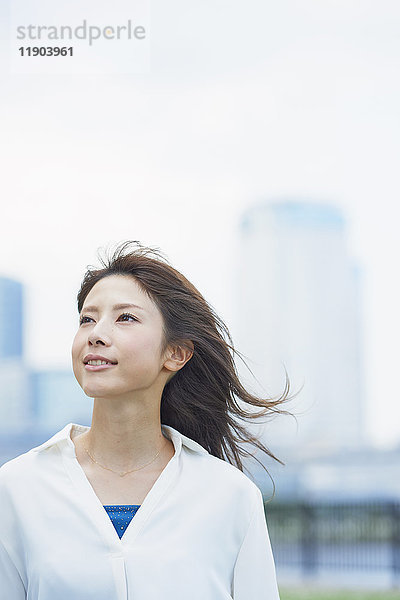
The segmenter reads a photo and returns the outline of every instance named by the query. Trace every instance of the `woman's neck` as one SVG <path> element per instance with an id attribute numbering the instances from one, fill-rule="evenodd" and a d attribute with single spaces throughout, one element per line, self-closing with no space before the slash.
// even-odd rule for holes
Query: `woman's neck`
<path id="1" fill-rule="evenodd" d="M 74 439 L 74 445 L 79 444 L 80 448 L 88 451 L 95 460 L 112 470 L 124 472 L 141 467 L 153 459 L 159 453 L 155 460 L 149 464 L 149 468 L 154 467 L 168 454 L 174 453 L 174 447 L 172 442 L 162 434 L 159 410 L 156 414 L 143 410 L 143 406 L 135 409 L 134 404 L 117 407 L 115 401 L 95 400 L 91 428 Z"/>

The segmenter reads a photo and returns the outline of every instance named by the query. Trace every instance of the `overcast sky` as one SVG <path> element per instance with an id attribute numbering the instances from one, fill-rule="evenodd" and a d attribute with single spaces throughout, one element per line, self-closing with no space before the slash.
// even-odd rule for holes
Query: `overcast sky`
<path id="1" fill-rule="evenodd" d="M 337 204 L 349 220 L 349 251 L 365 272 L 364 346 L 370 434 L 377 443 L 393 443 L 400 438 L 400 400 L 397 386 L 400 290 L 398 281 L 399 231 L 399 207 L 400 6 L 398 2 L 358 0 L 269 1 L 205 0 L 198 2 L 151 2 L 151 67 L 149 73 L 132 75 L 10 75 L 5 52 L 2 57 L 1 114 L 2 217 L 0 223 L 0 274 L 22 279 L 27 289 L 26 355 L 29 363 L 37 367 L 70 366 L 70 347 L 77 323 L 75 297 L 86 265 L 95 262 L 97 248 L 129 238 L 160 248 L 172 263 L 192 281 L 233 329 L 234 301 L 232 294 L 238 221 L 243 210 L 255 202 L 289 196 Z M 7 2 L 1 6 L 3 38 L 7 38 Z"/>

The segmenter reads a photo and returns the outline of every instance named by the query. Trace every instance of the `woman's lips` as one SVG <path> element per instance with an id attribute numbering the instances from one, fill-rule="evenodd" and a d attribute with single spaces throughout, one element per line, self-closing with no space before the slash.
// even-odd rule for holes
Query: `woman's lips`
<path id="1" fill-rule="evenodd" d="M 93 365 L 85 364 L 84 366 L 86 370 L 91 371 L 96 371 L 110 368 L 116 366 L 116 364 L 109 363 L 107 364 L 97 365 Z"/>

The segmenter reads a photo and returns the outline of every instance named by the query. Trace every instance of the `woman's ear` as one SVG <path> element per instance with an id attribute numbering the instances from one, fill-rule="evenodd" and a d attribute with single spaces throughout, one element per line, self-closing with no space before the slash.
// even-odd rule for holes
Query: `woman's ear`
<path id="1" fill-rule="evenodd" d="M 194 343 L 190 340 L 182 340 L 182 344 L 176 344 L 169 347 L 167 351 L 167 357 L 164 363 L 164 367 L 171 371 L 177 372 L 189 361 L 192 356 L 194 352 Z"/>

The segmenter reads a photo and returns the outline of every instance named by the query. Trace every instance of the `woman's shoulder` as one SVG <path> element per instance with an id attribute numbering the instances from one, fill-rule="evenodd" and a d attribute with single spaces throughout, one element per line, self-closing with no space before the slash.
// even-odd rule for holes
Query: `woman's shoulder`
<path id="1" fill-rule="evenodd" d="M 200 478 L 205 481 L 215 489 L 222 489 L 238 498 L 241 497 L 247 502 L 250 496 L 255 502 L 255 497 L 261 494 L 261 490 L 258 486 L 252 479 L 236 466 L 225 460 L 215 456 L 207 452 L 199 455 L 194 473 L 195 478 Z"/>
<path id="2" fill-rule="evenodd" d="M 16 476 L 20 475 L 24 472 L 29 472 L 32 466 L 33 462 L 33 457 L 32 450 L 29 450 L 3 463 L 0 467 L 0 484 L 8 481 L 12 481 Z"/>
<path id="3" fill-rule="evenodd" d="M 218 482 L 222 485 L 236 488 L 240 492 L 255 495 L 261 493 L 255 482 L 236 466 L 227 460 L 218 457 L 210 453 L 199 443 L 193 439 L 184 435 L 168 425 L 171 437 L 178 436 L 182 439 L 182 449 L 188 463 L 188 473 L 193 472 L 195 477 L 202 477 L 203 482 L 207 478 L 212 482 Z"/>
<path id="4" fill-rule="evenodd" d="M 0 466 L 0 504 L 5 511 L 16 496 L 21 495 L 26 496 L 26 490 L 32 488 L 33 471 L 32 466 L 31 455 L 27 452 L 7 461 Z"/>
<path id="5" fill-rule="evenodd" d="M 30 475 L 34 476 L 41 470 L 48 467 L 48 459 L 58 455 L 58 448 L 59 444 L 65 442 L 72 426 L 79 428 L 86 429 L 85 426 L 69 423 L 50 437 L 44 442 L 39 445 L 35 446 L 13 458 L 3 463 L 0 467 L 0 482 L 12 481 L 17 480 L 17 476 Z M 41 457 L 46 457 L 46 460 L 42 462 Z"/>

